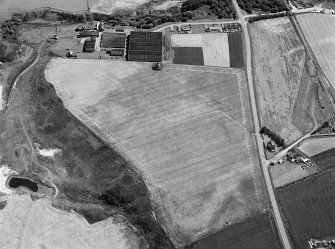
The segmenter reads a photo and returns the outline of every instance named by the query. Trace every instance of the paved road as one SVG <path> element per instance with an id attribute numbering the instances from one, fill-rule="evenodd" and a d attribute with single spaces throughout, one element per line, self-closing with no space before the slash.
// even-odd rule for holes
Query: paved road
<path id="1" fill-rule="evenodd" d="M 255 130 L 255 136 L 257 144 L 259 156 L 264 177 L 274 215 L 274 216 L 280 236 L 283 245 L 285 249 L 291 249 L 291 247 L 284 225 L 277 203 L 268 168 L 268 164 L 265 158 L 262 138 L 259 132 L 260 130 L 260 124 L 258 116 L 255 96 L 255 92 L 253 82 L 252 66 L 251 53 L 251 48 L 248 30 L 247 27 L 247 23 L 243 20 L 243 16 L 239 7 L 236 0 L 233 0 L 233 3 L 237 12 L 240 22 L 242 26 L 246 44 L 246 49 L 247 59 L 246 64 L 247 80 L 249 88 L 249 92 L 253 119 Z"/>

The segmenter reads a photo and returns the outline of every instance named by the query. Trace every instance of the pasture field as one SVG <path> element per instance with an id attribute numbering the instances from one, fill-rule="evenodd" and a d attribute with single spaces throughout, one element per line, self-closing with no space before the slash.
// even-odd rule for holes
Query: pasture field
<path id="1" fill-rule="evenodd" d="M 159 72 L 153 71 L 150 63 L 122 62 L 86 60 L 53 59 L 46 68 L 45 76 L 48 81 L 53 84 L 59 97 L 63 100 L 64 106 L 68 109 L 95 133 L 123 155 L 143 177 L 150 192 L 156 216 L 176 246 L 181 247 L 198 239 L 206 234 L 242 220 L 265 209 L 267 205 L 262 177 L 256 154 L 254 143 L 251 136 L 252 125 L 245 76 L 242 70 L 178 65 L 166 65 L 164 70 Z"/>
<path id="2" fill-rule="evenodd" d="M 203 49 L 200 47 L 175 47 L 173 48 L 174 54 L 173 63 L 175 64 L 194 65 L 204 65 Z"/>
<path id="3" fill-rule="evenodd" d="M 51 206 L 50 200 L 46 199 L 40 199 L 33 201 L 29 195 L 12 195 L 1 198 L 7 202 L 0 214 L 0 224 L 2 228 L 6 227 L 8 229 L 2 229 L 0 236 L 0 245 L 6 245 L 6 249 L 19 248 L 52 248 L 67 249 L 88 248 L 92 249 L 97 248 L 133 249 L 148 248 L 147 244 L 139 239 L 126 224 L 124 218 L 120 217 L 110 218 L 90 226 L 85 219 L 75 213 L 59 210 Z"/>
<path id="4" fill-rule="evenodd" d="M 335 137 L 331 136 L 327 136 L 323 137 L 312 137 L 304 140 L 299 147 L 300 150 L 305 154 L 310 157 L 314 156 L 330 149 L 335 148 Z"/>
<path id="5" fill-rule="evenodd" d="M 269 20 L 256 22 L 250 25 L 251 40 L 253 55 L 253 60 L 254 82 L 256 87 L 258 107 L 262 126 L 265 126 L 279 135 L 283 138 L 287 144 L 301 136 L 303 132 L 298 129 L 293 123 L 294 109 L 298 94 L 306 56 L 304 48 L 294 30 L 288 18 L 284 17 Z"/>
<path id="6" fill-rule="evenodd" d="M 300 249 L 304 249 L 308 247 L 307 241 L 311 238 L 321 238 L 327 235 L 333 235 L 335 230 L 335 171 L 333 170 L 314 176 L 313 176 L 289 186 L 278 189 L 278 195 L 280 204 L 287 223 L 289 232 L 294 243 L 294 248 Z"/>
<path id="7" fill-rule="evenodd" d="M 312 159 L 317 165 L 319 167 L 322 169 L 327 169 L 331 168 L 335 166 L 335 147 L 332 147 L 334 148 L 322 152 L 313 156 Z"/>
<path id="8" fill-rule="evenodd" d="M 181 34 L 175 34 L 171 35 L 172 43 L 172 47 L 202 47 L 203 51 L 204 61 L 204 65 L 211 66 L 230 67 L 230 60 L 228 40 L 228 33 L 205 33 L 203 34 L 189 34 L 185 35 Z"/>
<path id="9" fill-rule="evenodd" d="M 281 244 L 277 235 L 276 226 L 269 213 L 264 213 L 245 220 L 239 223 L 233 225 L 226 229 L 220 231 L 208 236 L 201 239 L 193 244 L 186 249 L 238 249 L 248 249 L 252 248 L 263 249 L 282 249 Z"/>
<path id="10" fill-rule="evenodd" d="M 309 176 L 318 172 L 317 168 L 310 163 L 304 164 L 295 164 L 288 161 L 283 162 L 285 163 L 280 164 L 276 164 L 270 167 L 269 169 L 274 188 L 277 188 L 286 185 L 301 179 Z M 303 166 L 304 168 L 301 167 Z"/>

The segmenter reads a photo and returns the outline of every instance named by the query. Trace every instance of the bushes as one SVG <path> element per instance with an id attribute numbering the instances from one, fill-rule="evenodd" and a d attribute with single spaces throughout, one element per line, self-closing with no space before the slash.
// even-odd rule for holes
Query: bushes
<path id="1" fill-rule="evenodd" d="M 260 131 L 260 134 L 262 134 L 266 135 L 274 141 L 277 145 L 278 146 L 285 147 L 285 143 L 284 139 L 280 137 L 280 136 L 270 130 L 266 127 L 263 126 Z"/>
<path id="2" fill-rule="evenodd" d="M 236 13 L 233 6 L 232 2 L 229 0 L 186 0 L 182 5 L 181 10 L 182 16 L 183 14 L 184 13 L 191 12 L 205 5 L 208 5 L 213 14 L 220 18 L 236 18 Z M 187 18 L 191 19 L 191 18 L 187 16 Z"/>
<path id="3" fill-rule="evenodd" d="M 237 0 L 238 3 L 241 9 L 245 10 L 248 14 L 252 13 L 252 10 L 255 9 L 260 10 L 264 12 L 269 12 L 274 13 L 283 11 L 287 11 L 288 9 L 284 2 L 280 0 Z"/>

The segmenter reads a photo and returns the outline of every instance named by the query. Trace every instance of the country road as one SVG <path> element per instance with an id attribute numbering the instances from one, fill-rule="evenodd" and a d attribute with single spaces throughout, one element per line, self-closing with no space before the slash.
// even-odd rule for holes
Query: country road
<path id="1" fill-rule="evenodd" d="M 285 228 L 279 209 L 276 199 L 268 168 L 268 163 L 265 158 L 263 143 L 262 138 L 259 132 L 260 130 L 260 124 L 257 109 L 253 80 L 252 65 L 252 60 L 251 47 L 248 29 L 247 28 L 247 24 L 244 19 L 241 11 L 238 5 L 236 0 L 233 0 L 233 3 L 238 15 L 240 23 L 241 23 L 245 39 L 246 51 L 247 58 L 246 65 L 247 80 L 249 89 L 249 93 L 250 97 L 253 120 L 255 131 L 255 136 L 261 165 L 265 181 L 273 212 L 279 233 L 284 249 L 291 249 L 291 247 Z"/>

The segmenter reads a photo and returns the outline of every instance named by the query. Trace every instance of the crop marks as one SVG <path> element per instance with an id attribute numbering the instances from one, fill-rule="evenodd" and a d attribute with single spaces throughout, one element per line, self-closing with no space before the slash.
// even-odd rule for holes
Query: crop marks
<path id="1" fill-rule="evenodd" d="M 250 132 L 252 127 L 249 114 L 247 87 L 241 70 L 174 65 L 166 65 L 165 70 L 158 72 L 151 70 L 151 65 L 143 63 L 54 59 L 45 71 L 46 79 L 55 86 L 57 94 L 61 97 L 66 107 L 77 117 L 110 145 L 119 151 L 142 175 L 151 194 L 156 216 L 176 246 L 183 246 L 195 240 L 214 229 L 218 229 L 241 220 L 264 209 L 266 205 L 262 180 Z"/>
<path id="2" fill-rule="evenodd" d="M 296 100 L 298 94 L 305 61 L 305 51 L 288 18 L 276 18 L 276 19 L 254 22 L 250 27 L 252 39 L 253 59 L 253 68 L 255 76 L 255 82 L 258 99 L 257 99 L 262 126 L 266 126 L 284 139 L 286 143 L 290 143 L 303 134 L 293 123 L 293 113 Z"/>

